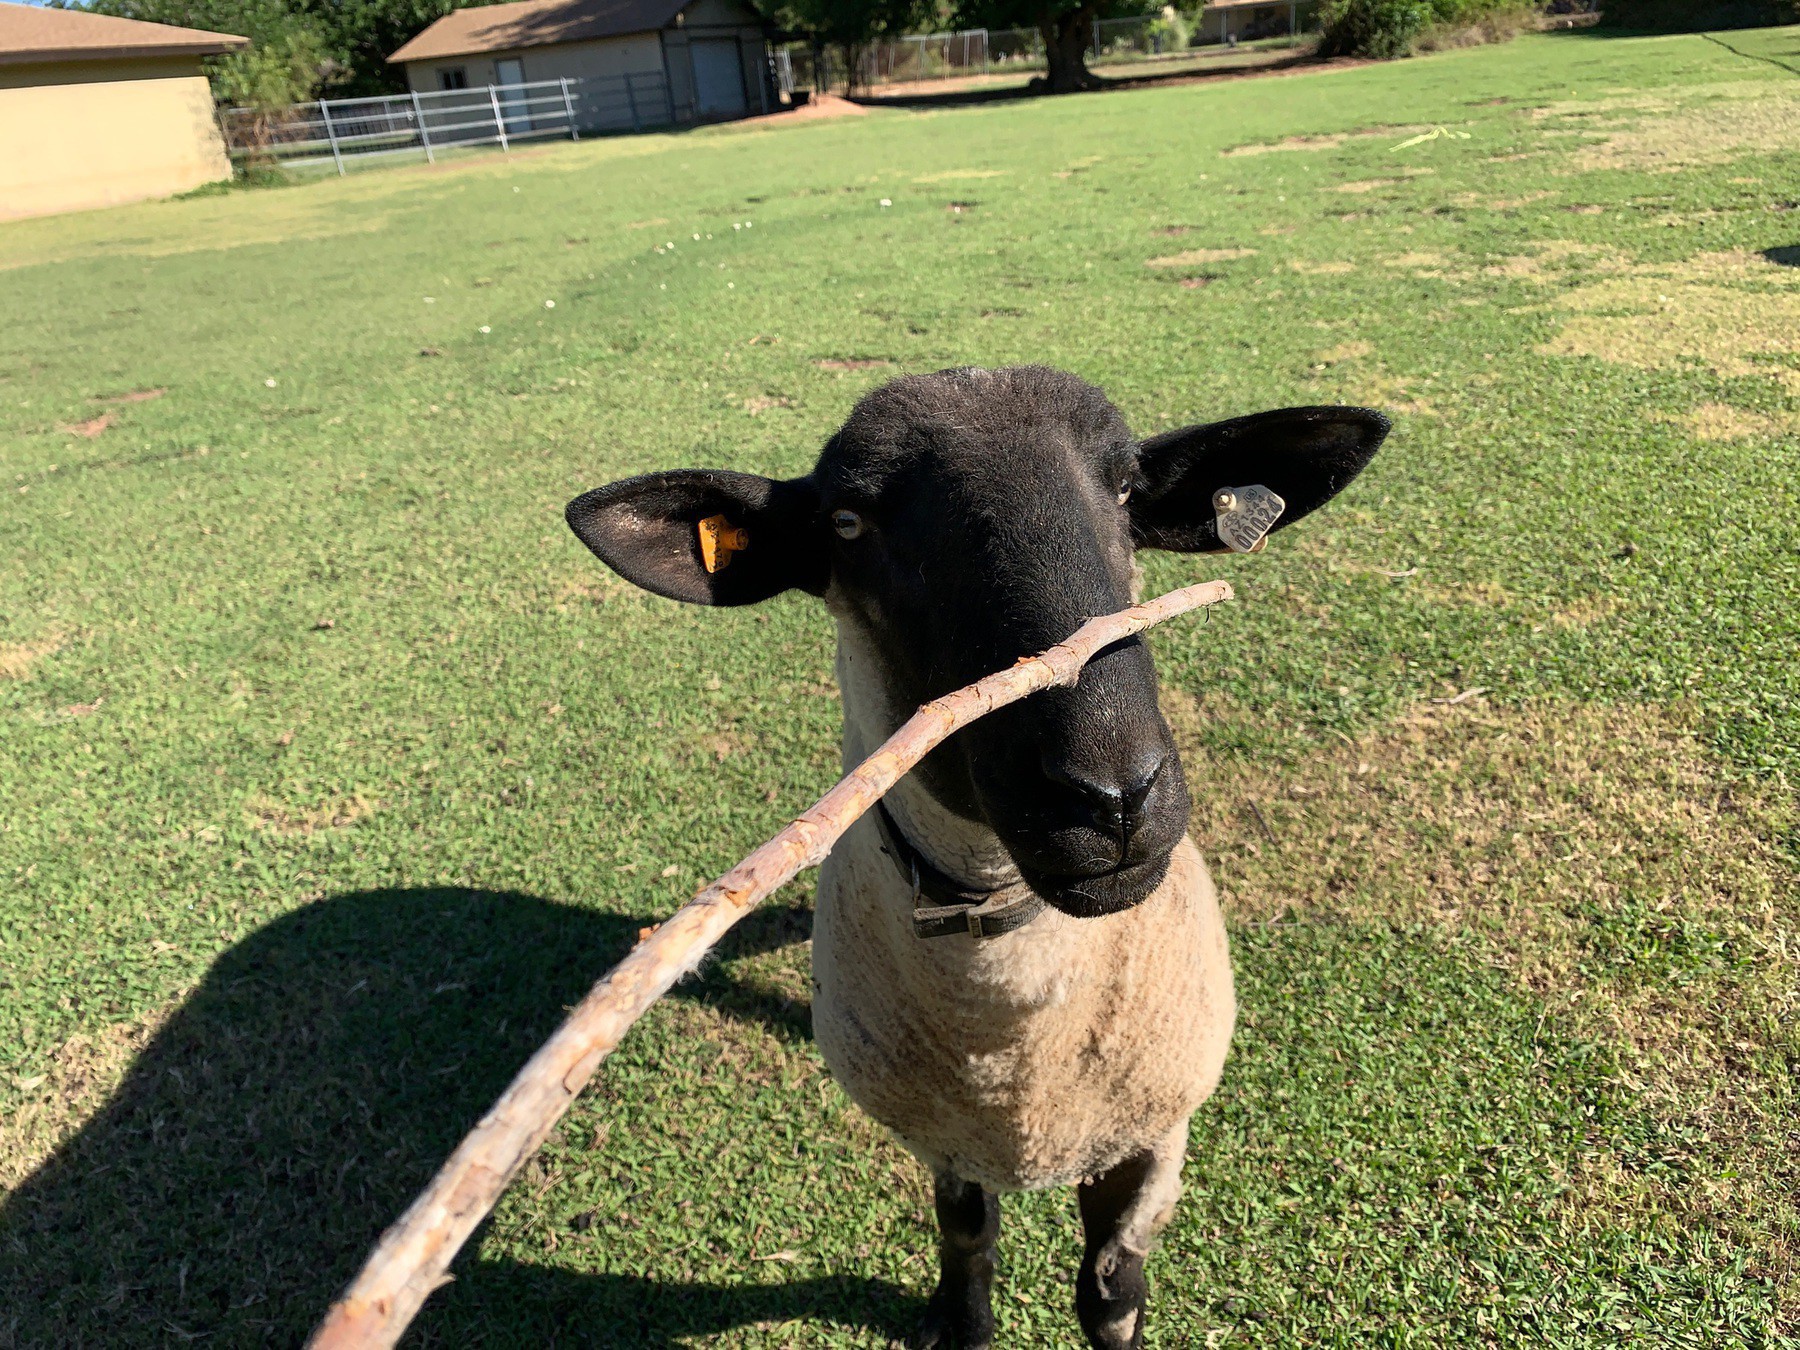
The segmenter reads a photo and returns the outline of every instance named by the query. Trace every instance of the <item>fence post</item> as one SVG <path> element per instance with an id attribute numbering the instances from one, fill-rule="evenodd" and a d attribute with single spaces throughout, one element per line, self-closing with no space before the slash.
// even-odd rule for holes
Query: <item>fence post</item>
<path id="1" fill-rule="evenodd" d="M 498 138 L 504 152 L 509 153 L 510 149 L 504 125 L 502 113 L 495 86 L 491 84 L 487 87 L 490 94 L 490 100 L 495 118 Z"/>
<path id="2" fill-rule="evenodd" d="M 560 77 L 560 82 L 569 124 L 571 139 L 578 141 L 579 137 L 574 106 L 570 93 L 568 77 Z"/>
<path id="3" fill-rule="evenodd" d="M 318 104 L 324 121 L 337 170 L 340 176 L 345 176 L 345 171 L 337 139 L 330 115 L 327 101 L 321 99 Z"/>
<path id="4" fill-rule="evenodd" d="M 429 163 L 435 163 L 435 157 L 427 129 L 423 107 L 416 91 L 409 91 L 413 107 L 419 135 Z"/>
<path id="5" fill-rule="evenodd" d="M 1297 34 L 1297 4 L 1298 0 L 1290 0 L 1290 39 L 1294 38 Z"/>
<path id="6" fill-rule="evenodd" d="M 1096 17 L 1092 22 L 1092 35 L 1094 57 L 1098 58 L 1101 54 L 1100 31 L 1100 20 Z"/>
<path id="7" fill-rule="evenodd" d="M 634 132 L 641 132 L 643 128 L 641 118 L 632 83 L 632 76 L 631 72 L 626 72 L 623 77 L 630 115 Z"/>

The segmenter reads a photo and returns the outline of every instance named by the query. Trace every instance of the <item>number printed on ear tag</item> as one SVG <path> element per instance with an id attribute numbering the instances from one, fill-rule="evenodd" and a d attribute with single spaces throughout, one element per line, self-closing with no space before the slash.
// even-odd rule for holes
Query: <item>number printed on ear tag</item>
<path id="1" fill-rule="evenodd" d="M 1221 489 L 1214 496 L 1217 536 L 1232 551 L 1242 553 L 1257 551 L 1263 545 L 1266 535 L 1285 510 L 1285 500 L 1266 486 L 1258 485 Z"/>

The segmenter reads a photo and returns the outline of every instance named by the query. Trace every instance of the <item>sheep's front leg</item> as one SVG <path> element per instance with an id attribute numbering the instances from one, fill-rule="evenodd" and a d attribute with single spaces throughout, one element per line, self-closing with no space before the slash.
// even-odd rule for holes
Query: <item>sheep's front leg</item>
<path id="1" fill-rule="evenodd" d="M 1098 1350 L 1139 1350 L 1143 1342 L 1145 1309 L 1148 1293 L 1143 1265 L 1157 1235 L 1169 1221 L 1180 1194 L 1180 1173 L 1187 1146 L 1186 1121 L 1155 1147 L 1128 1159 L 1108 1172 L 1081 1184 L 1078 1194 L 1086 1241 L 1085 1257 L 1076 1281 L 1076 1304 L 1079 1320 L 1090 1344 Z"/>
<path id="2" fill-rule="evenodd" d="M 922 1350 L 986 1350 L 992 1343 L 994 1326 L 991 1308 L 991 1291 L 1000 1218 L 997 1196 L 944 1170 L 935 1178 L 935 1208 L 940 1230 L 940 1279 L 929 1304 L 915 1344 Z"/>

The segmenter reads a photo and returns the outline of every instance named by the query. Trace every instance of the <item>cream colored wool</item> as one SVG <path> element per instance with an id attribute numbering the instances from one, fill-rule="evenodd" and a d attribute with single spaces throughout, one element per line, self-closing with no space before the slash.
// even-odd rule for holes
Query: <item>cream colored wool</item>
<path id="1" fill-rule="evenodd" d="M 827 1063 L 848 1094 L 926 1164 L 1000 1192 L 1074 1184 L 1148 1150 L 1161 1162 L 1134 1240 L 1147 1244 L 1174 1204 L 1187 1118 L 1217 1086 L 1234 1022 L 1235 1002 L 1225 934 L 1214 887 L 1195 845 L 1184 837 L 1160 888 L 1142 904 L 1116 915 L 1078 920 L 1051 909 L 1020 930 L 978 942 L 962 935 L 921 941 L 911 929 L 912 889 L 882 850 L 876 825 L 866 816 L 847 833 L 821 869 L 814 927 L 814 1034 Z M 965 883 L 991 886 L 1017 878 L 997 837 L 945 811 L 913 778 L 904 779 L 888 796 L 887 805 L 910 841 L 937 866 Z M 838 672 L 845 708 L 844 759 L 853 765 L 898 725 L 859 617 L 833 603 L 839 622 Z"/>

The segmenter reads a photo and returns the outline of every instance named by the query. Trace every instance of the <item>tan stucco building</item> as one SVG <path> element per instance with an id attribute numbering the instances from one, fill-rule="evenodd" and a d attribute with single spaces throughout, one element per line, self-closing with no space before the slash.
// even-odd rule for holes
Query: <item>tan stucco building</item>
<path id="1" fill-rule="evenodd" d="M 778 102 L 770 71 L 764 20 L 743 0 L 522 0 L 456 10 L 431 25 L 388 58 L 405 68 L 409 88 L 420 94 L 564 79 L 584 81 L 585 106 L 576 110 L 577 123 L 606 130 L 631 124 L 631 100 L 654 100 L 657 109 L 637 108 L 644 120 L 684 122 L 722 120 L 775 111 Z"/>
<path id="2" fill-rule="evenodd" d="M 0 220 L 115 204 L 174 193 L 228 176 L 230 171 L 200 58 L 247 46 L 246 38 L 80 12 L 0 2 Z"/>

